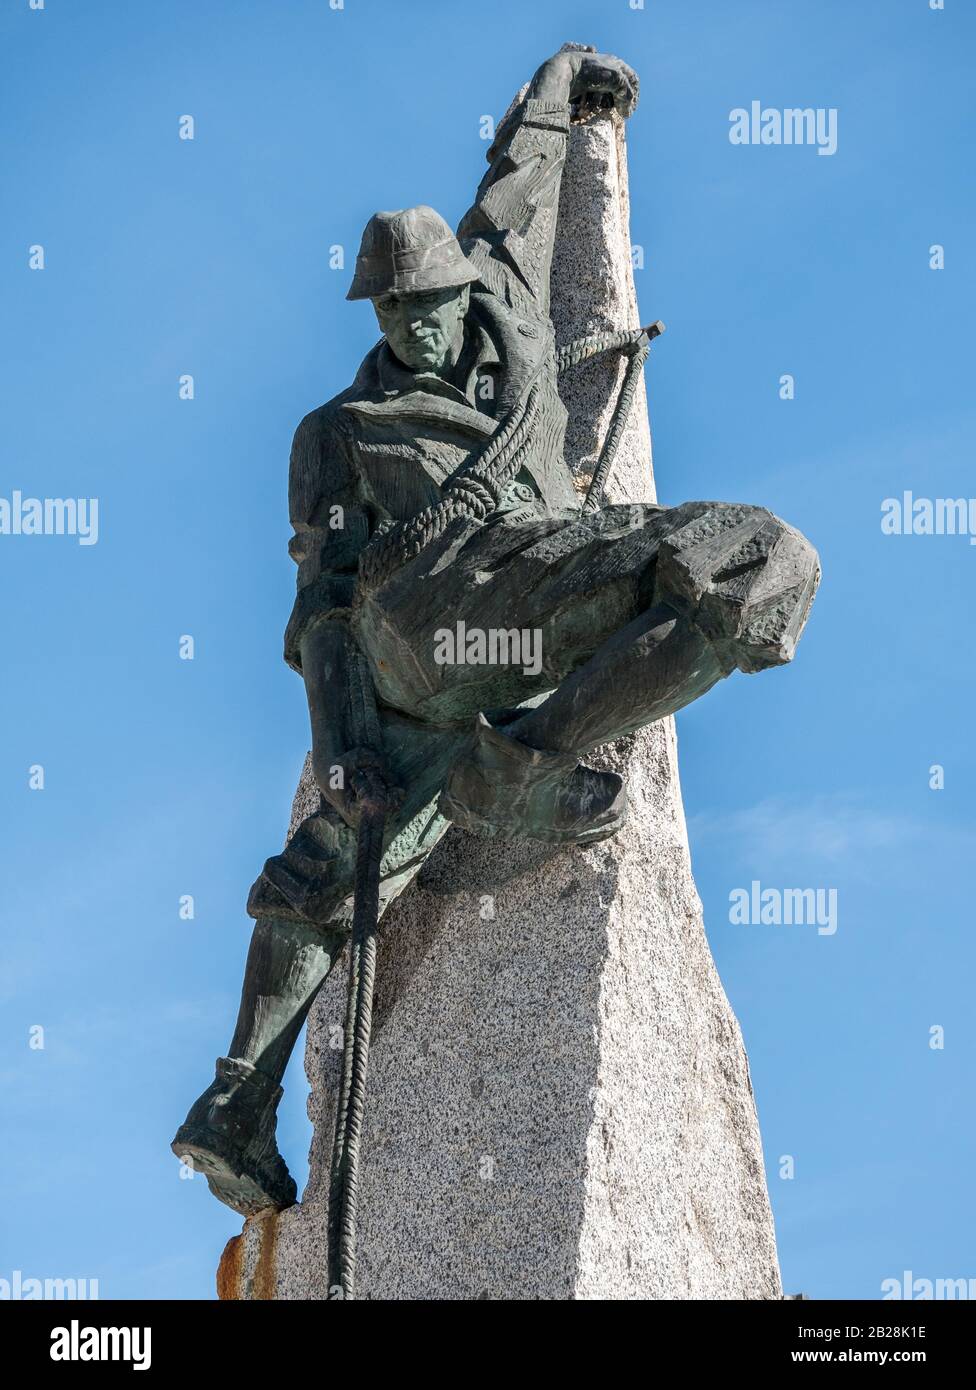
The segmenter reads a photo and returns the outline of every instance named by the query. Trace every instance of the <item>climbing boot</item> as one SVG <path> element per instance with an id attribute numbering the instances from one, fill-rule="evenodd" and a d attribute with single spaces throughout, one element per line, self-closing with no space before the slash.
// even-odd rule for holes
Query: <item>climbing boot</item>
<path id="1" fill-rule="evenodd" d="M 216 1079 L 194 1104 L 171 1145 L 176 1156 L 206 1176 L 211 1193 L 243 1216 L 248 1216 L 268 1207 L 282 1209 L 295 1203 L 298 1191 L 276 1144 L 276 1109 L 283 1092 L 277 1083 L 244 1060 L 221 1058 L 216 1063 Z"/>
<path id="2" fill-rule="evenodd" d="M 440 797 L 439 811 L 465 830 L 506 839 L 530 838 L 552 844 L 587 844 L 610 836 L 620 828 L 628 807 L 623 779 L 613 772 L 595 770 L 579 763 L 575 754 L 537 750 L 503 733 L 479 713 L 473 744 L 451 769 Z"/>

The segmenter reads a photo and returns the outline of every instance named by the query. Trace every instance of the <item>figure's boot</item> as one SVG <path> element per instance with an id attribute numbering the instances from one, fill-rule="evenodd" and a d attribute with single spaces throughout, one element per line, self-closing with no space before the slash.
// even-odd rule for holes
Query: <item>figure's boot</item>
<path id="1" fill-rule="evenodd" d="M 296 1186 L 276 1145 L 276 1111 L 283 1092 L 279 1082 L 310 1007 L 345 941 L 344 933 L 323 931 L 280 919 L 261 918 L 256 923 L 248 957 L 238 1021 L 228 1058 L 217 1059 L 215 1081 L 195 1102 L 171 1145 L 175 1155 L 206 1176 L 214 1196 L 246 1216 L 268 1207 L 284 1208 L 296 1202 Z"/>
<path id="2" fill-rule="evenodd" d="M 661 602 L 617 633 L 540 705 L 495 729 L 480 715 L 473 744 L 449 772 L 439 809 L 463 828 L 507 838 L 532 838 L 551 843 L 588 843 L 616 833 L 626 812 L 626 790 L 618 774 L 589 768 L 577 760 L 582 752 L 618 738 L 679 709 L 707 690 L 731 668 L 722 664 L 712 645 L 690 620 Z"/>
<path id="3" fill-rule="evenodd" d="M 553 844 L 585 844 L 608 837 L 618 829 L 626 812 L 626 794 L 621 777 L 610 771 L 598 771 L 578 763 L 577 754 L 536 750 L 492 726 L 483 714 L 478 716 L 474 744 L 451 770 L 440 798 L 439 810 L 461 828 L 506 839 L 530 838 Z"/>
<path id="4" fill-rule="evenodd" d="M 213 1195 L 243 1215 L 250 1215 L 268 1206 L 283 1208 L 294 1204 L 298 1189 L 278 1151 L 275 1135 L 277 1106 L 282 1094 L 281 1087 L 250 1064 L 233 1058 L 218 1058 L 214 1083 L 195 1102 L 171 1145 L 176 1156 L 206 1176 Z"/>

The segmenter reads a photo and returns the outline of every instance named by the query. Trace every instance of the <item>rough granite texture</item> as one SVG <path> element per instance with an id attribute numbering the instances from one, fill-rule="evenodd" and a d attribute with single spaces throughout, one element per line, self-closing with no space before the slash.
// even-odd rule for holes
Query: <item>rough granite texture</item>
<path id="1" fill-rule="evenodd" d="M 712 962 L 690 865 L 672 721 L 668 718 L 605 754 L 604 765 L 626 769 L 633 808 L 620 836 L 584 851 L 506 844 L 450 832 L 384 920 L 370 1076 L 359 1246 L 358 1297 L 372 1299 L 774 1299 L 782 1296 L 754 1102 L 742 1038 Z M 574 129 L 562 191 L 552 291 L 558 340 L 639 323 L 631 265 L 623 124 L 607 117 Z M 314 1132 L 310 1182 L 300 1206 L 251 1220 L 225 1253 L 220 1272 L 224 1297 L 318 1299 L 326 1296 L 325 1209 L 346 984 L 340 967 L 320 995 L 309 1021 L 306 1061 Z M 585 461 L 597 452 L 623 366 L 577 368 L 560 382 L 571 415 L 566 457 Z M 641 387 L 607 496 L 613 501 L 654 500 L 646 400 Z M 294 808 L 293 825 L 312 807 L 314 795 L 307 763 Z"/>

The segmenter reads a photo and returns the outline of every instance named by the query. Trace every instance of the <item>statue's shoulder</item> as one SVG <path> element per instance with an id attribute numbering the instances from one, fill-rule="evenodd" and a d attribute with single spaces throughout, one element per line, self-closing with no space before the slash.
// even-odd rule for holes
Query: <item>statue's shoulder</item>
<path id="1" fill-rule="evenodd" d="M 356 469 L 352 444 L 352 416 L 342 408 L 346 403 L 362 398 L 362 389 L 354 384 L 307 414 L 300 422 L 295 432 L 291 451 L 289 471 L 289 499 L 290 513 L 293 521 L 307 521 L 314 513 L 321 500 L 354 491 L 356 486 Z"/>
<path id="2" fill-rule="evenodd" d="M 295 446 L 307 449 L 321 449 L 344 438 L 348 432 L 348 414 L 341 409 L 345 403 L 358 398 L 359 394 L 355 387 L 350 387 L 303 416 L 295 432 Z"/>
<path id="3" fill-rule="evenodd" d="M 376 361 L 382 343 L 381 339 L 366 356 L 352 384 L 344 390 L 307 414 L 299 424 L 295 436 L 295 444 L 305 449 L 329 450 L 329 446 L 338 444 L 350 437 L 352 426 L 350 414 L 342 408 L 348 403 L 371 398 L 378 391 Z"/>

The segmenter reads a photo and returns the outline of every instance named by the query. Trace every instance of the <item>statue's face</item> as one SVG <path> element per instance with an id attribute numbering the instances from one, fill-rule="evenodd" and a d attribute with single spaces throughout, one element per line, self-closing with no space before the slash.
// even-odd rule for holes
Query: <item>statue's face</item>
<path id="1" fill-rule="evenodd" d="M 387 294 L 372 300 L 380 327 L 397 359 L 410 370 L 436 372 L 442 369 L 457 346 L 463 333 L 463 321 L 469 304 L 469 289 L 467 285 L 412 294 Z"/>

